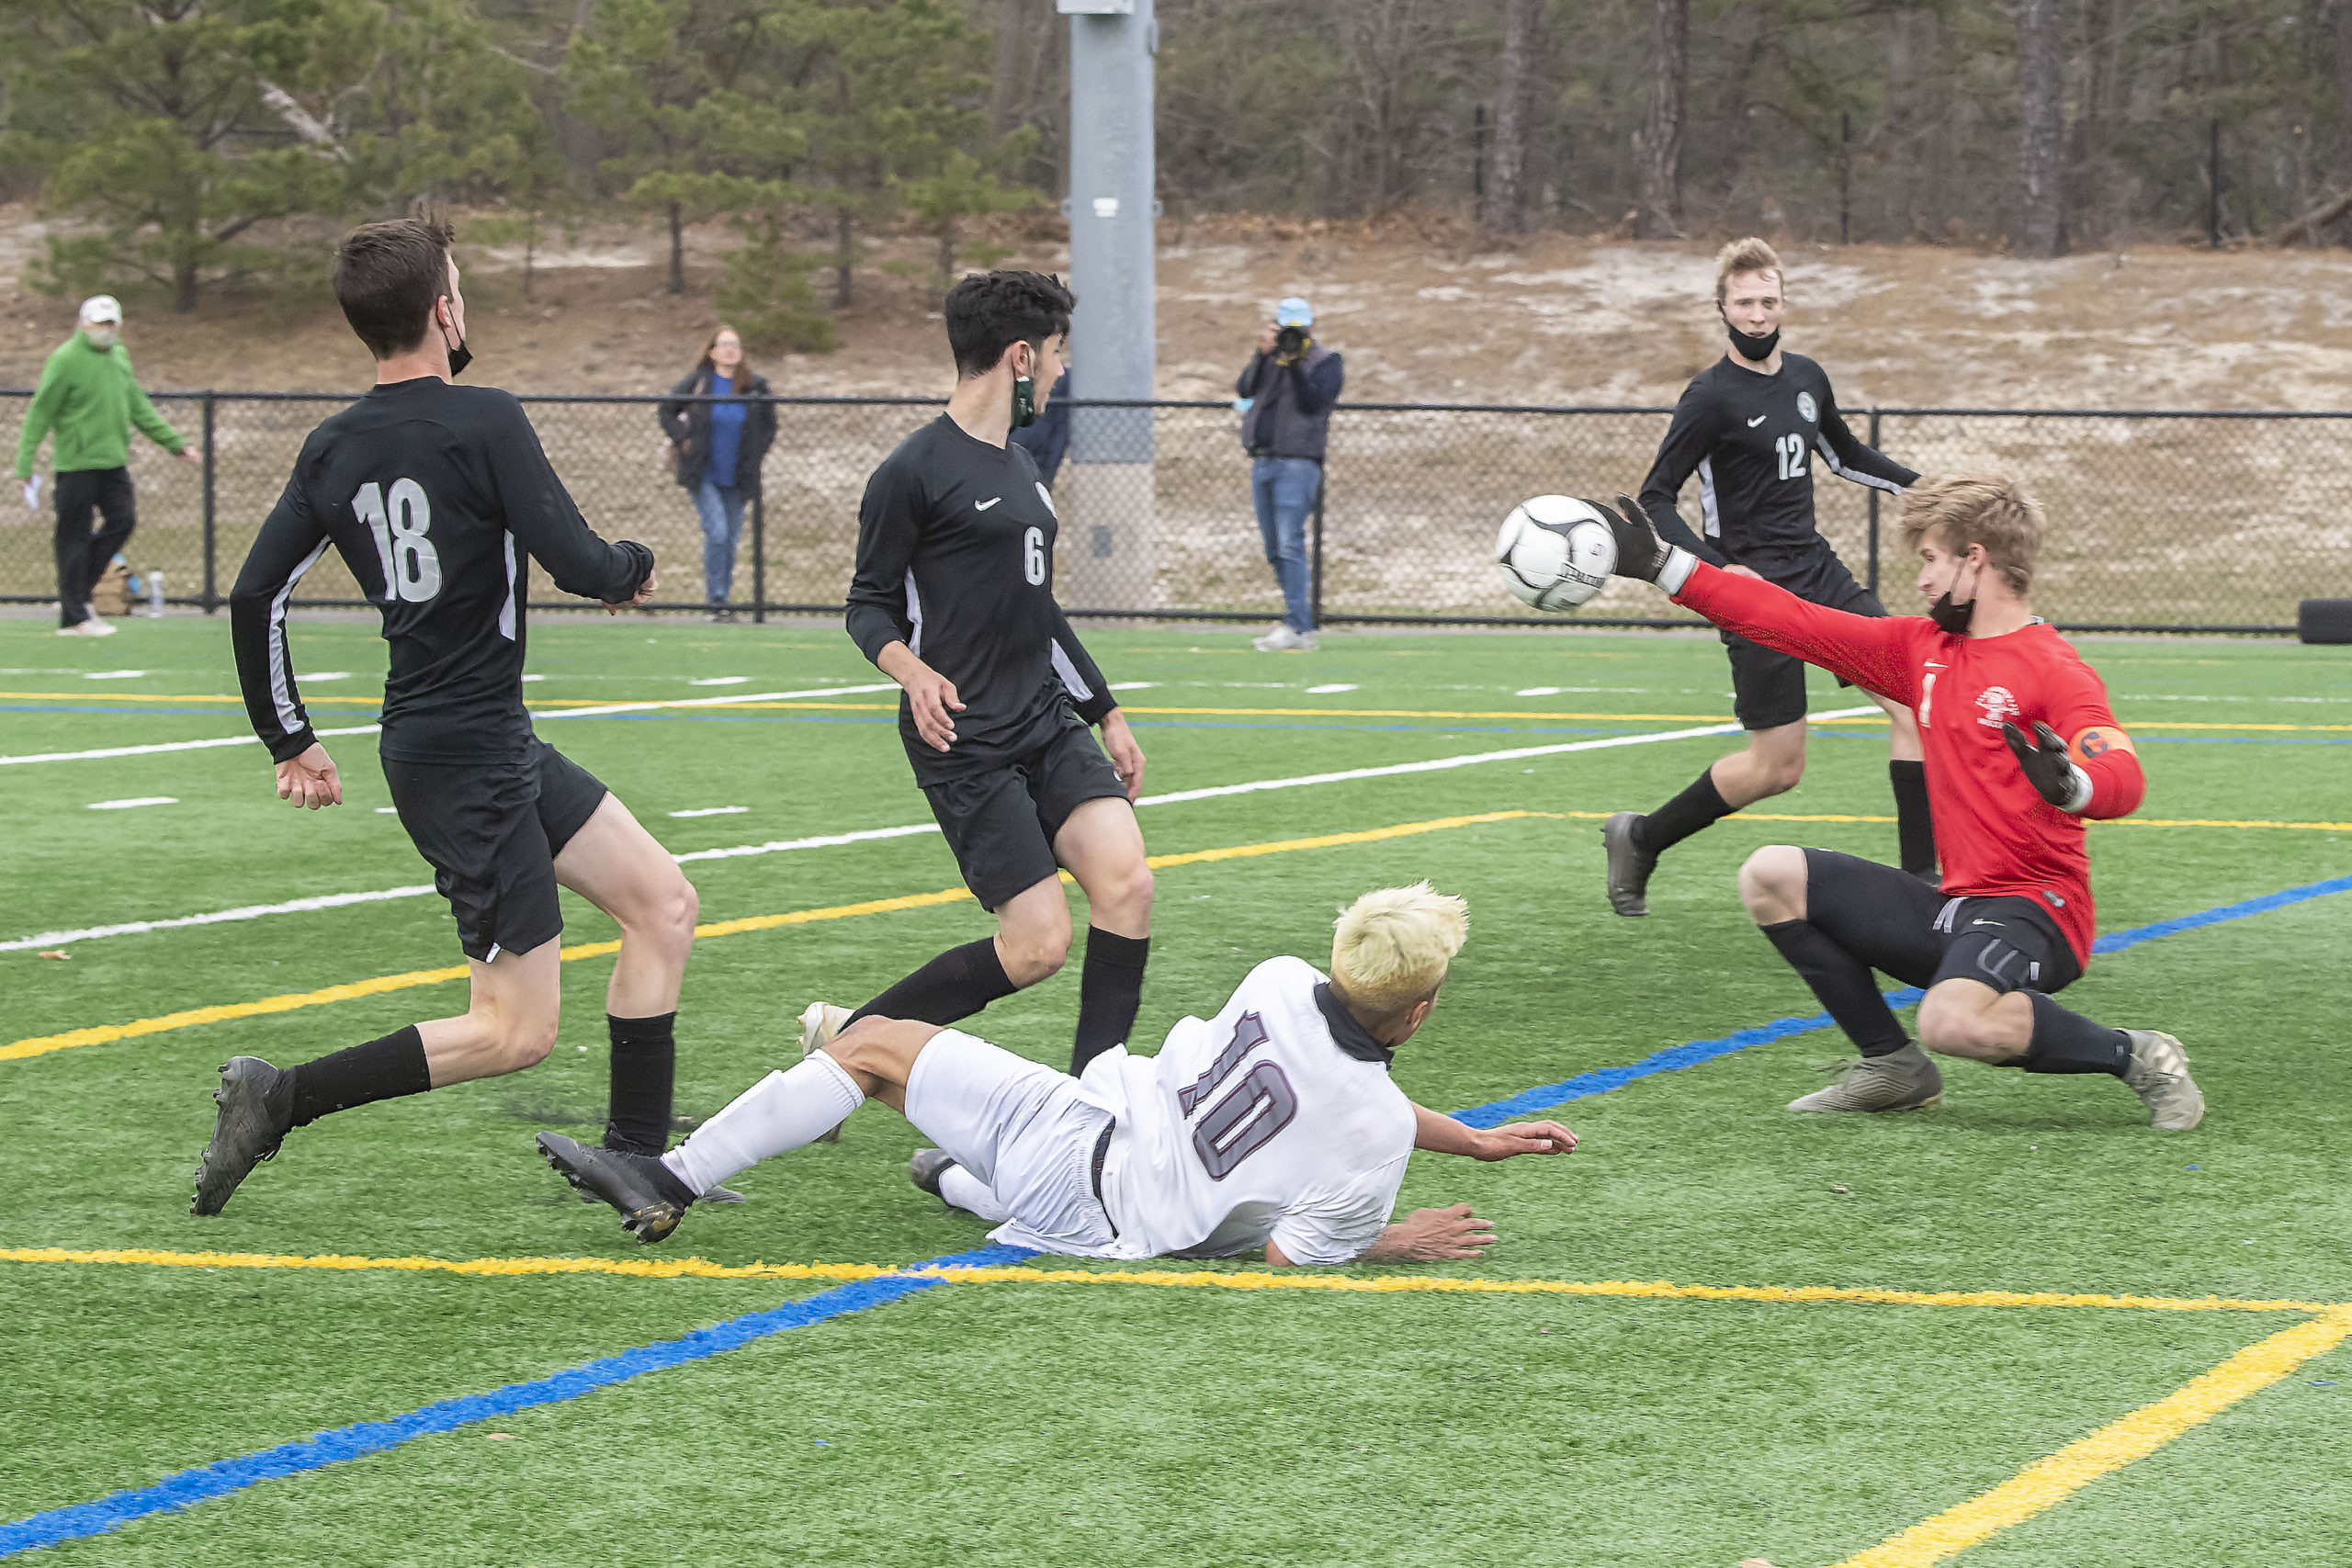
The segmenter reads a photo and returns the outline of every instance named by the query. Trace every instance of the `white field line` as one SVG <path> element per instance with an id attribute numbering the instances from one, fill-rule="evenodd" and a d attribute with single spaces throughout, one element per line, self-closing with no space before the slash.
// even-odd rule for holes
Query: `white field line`
<path id="1" fill-rule="evenodd" d="M 1142 797 L 1138 806 L 1151 807 L 1221 796 L 1446 770 L 1471 765 L 1738 732 L 1735 723 L 1494 751 L 1282 779 L 1253 781 Z M 425 896 L 435 890 L 426 885 L 317 897 L 183 917 L 48 932 L 0 942 L 0 953 L 51 947 L 107 937 L 257 919 L 272 915 L 311 912 L 352 905 Z M 937 833 L 936 823 L 926 822 L 672 854 L 677 863 L 743 858 Z M 1878 710 L 1873 707 L 1857 707 L 1815 716 L 1826 719 L 1862 716 Z"/>
<path id="2" fill-rule="evenodd" d="M 656 709 L 687 708 L 898 691 L 896 682 L 758 694 L 730 694 L 703 698 L 612 704 L 576 708 L 531 710 L 533 724 L 557 719 L 601 716 Z M 0 756 L 0 765 L 95 760 L 255 744 L 258 737 L 249 735 L 51 753 Z M 318 729 L 313 732 L 322 738 L 380 733 L 380 725 L 371 725 Z"/>

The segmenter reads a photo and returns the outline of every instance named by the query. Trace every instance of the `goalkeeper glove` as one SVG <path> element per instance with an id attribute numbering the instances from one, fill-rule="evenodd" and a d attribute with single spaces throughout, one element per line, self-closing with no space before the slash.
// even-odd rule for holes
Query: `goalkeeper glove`
<path id="1" fill-rule="evenodd" d="M 2003 735 L 2029 781 L 2048 802 L 2069 814 L 2080 814 L 2090 803 L 2095 788 L 2089 775 L 2072 759 L 2064 740 L 2046 723 L 2035 721 L 2036 740 L 2030 741 L 2015 723 L 2004 720 Z"/>
<path id="2" fill-rule="evenodd" d="M 26 507 L 30 511 L 38 511 L 40 477 L 37 474 L 28 478 L 24 482 L 22 493 Z"/>
<path id="3" fill-rule="evenodd" d="M 1680 592 L 1698 558 L 1684 548 L 1665 543 L 1637 500 L 1620 494 L 1615 510 L 1598 502 L 1588 502 L 1609 524 L 1615 542 L 1616 558 L 1613 574 L 1653 582 L 1670 594 Z"/>

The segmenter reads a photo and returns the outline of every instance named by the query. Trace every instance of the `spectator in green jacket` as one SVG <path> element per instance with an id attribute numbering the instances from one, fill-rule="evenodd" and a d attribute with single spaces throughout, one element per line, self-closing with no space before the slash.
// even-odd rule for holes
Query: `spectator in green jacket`
<path id="1" fill-rule="evenodd" d="M 138 383 L 120 336 L 121 310 L 115 298 L 99 294 L 82 303 L 79 331 L 49 356 L 23 425 L 15 467 L 28 509 L 38 511 L 40 484 L 33 463 L 43 436 L 54 431 L 55 551 L 60 592 L 60 635 L 107 636 L 115 629 L 96 616 L 88 602 L 94 583 L 135 529 L 133 488 L 127 468 L 130 426 L 135 423 L 149 437 L 183 460 L 200 464 L 201 457 L 159 415 Z M 103 518 L 103 526 L 92 531 L 93 511 Z"/>

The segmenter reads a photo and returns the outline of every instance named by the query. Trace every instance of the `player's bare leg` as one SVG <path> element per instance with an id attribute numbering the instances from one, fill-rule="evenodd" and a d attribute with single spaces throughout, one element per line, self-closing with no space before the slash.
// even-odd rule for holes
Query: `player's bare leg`
<path id="1" fill-rule="evenodd" d="M 1089 927 L 1080 985 L 1080 1000 L 1070 1071 L 1076 1077 L 1099 1054 L 1126 1041 L 1137 1014 L 1147 963 L 1154 880 L 1133 807 L 1125 798 L 1105 797 L 1087 801 L 1073 811 L 1053 840 L 1055 856 L 1084 890 L 1089 903 Z"/>
<path id="2" fill-rule="evenodd" d="M 1732 812 L 1794 787 L 1804 775 L 1807 728 L 1803 719 L 1750 733 L 1745 749 L 1718 759 L 1698 780 L 1654 813 L 1618 812 L 1606 820 L 1602 829 L 1606 857 L 1608 897 L 1616 914 L 1630 917 L 1646 916 L 1646 885 L 1663 851 Z"/>
<path id="3" fill-rule="evenodd" d="M 2204 1099 L 2188 1072 L 2188 1056 L 2178 1039 L 2164 1032 L 2107 1029 L 2035 990 L 2001 993 L 1979 982 L 1957 977 L 1938 982 L 1921 1000 L 1918 1018 L 1920 1042 L 1931 1050 L 2039 1073 L 2105 1073 L 2120 1078 L 2143 1099 L 2155 1128 L 2185 1132 L 2198 1125 L 2204 1112 Z"/>
<path id="4" fill-rule="evenodd" d="M 1809 922 L 1809 870 L 1803 849 L 1777 844 L 1755 852 L 1743 865 L 1738 876 L 1742 900 L 1761 931 L 1804 980 L 1863 1054 L 1844 1067 L 1838 1082 L 1789 1102 L 1788 1110 L 1808 1112 L 1901 1111 L 1930 1108 L 1939 1100 L 1943 1087 L 1939 1068 L 1901 1029 L 1881 995 L 1871 970 Z"/>
<path id="5" fill-rule="evenodd" d="M 468 1011 L 456 1017 L 424 1021 L 290 1069 L 279 1069 L 257 1057 L 237 1056 L 222 1066 L 215 1132 L 200 1158 L 192 1212 L 202 1216 L 218 1213 L 254 1165 L 274 1156 L 287 1133 L 333 1112 L 458 1083 L 521 1070 L 544 1060 L 555 1041 L 560 1015 L 560 942 L 550 939 L 525 953 L 499 953 L 492 961 L 469 960 L 471 986 Z"/>
<path id="6" fill-rule="evenodd" d="M 622 927 L 621 945 L 608 986 L 606 1013 L 611 1052 L 606 1147 L 658 1156 L 666 1147 L 671 1118 L 678 999 L 698 911 L 697 894 L 678 865 L 616 796 L 608 794 L 552 863 L 557 882 L 587 898 Z"/>

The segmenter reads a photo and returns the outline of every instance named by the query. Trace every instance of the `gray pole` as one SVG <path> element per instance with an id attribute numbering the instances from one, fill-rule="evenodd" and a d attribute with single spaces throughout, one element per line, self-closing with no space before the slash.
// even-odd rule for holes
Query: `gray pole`
<path id="1" fill-rule="evenodd" d="M 1146 400 L 1153 397 L 1156 357 L 1154 62 L 1159 35 L 1150 0 L 1056 0 L 1071 27 L 1069 197 L 1072 280 L 1079 301 L 1073 322 L 1071 392 L 1074 400 Z M 1150 409 L 1072 409 L 1069 519 L 1060 541 L 1065 602 L 1074 609 L 1149 608 L 1155 604 L 1153 433 Z"/>

